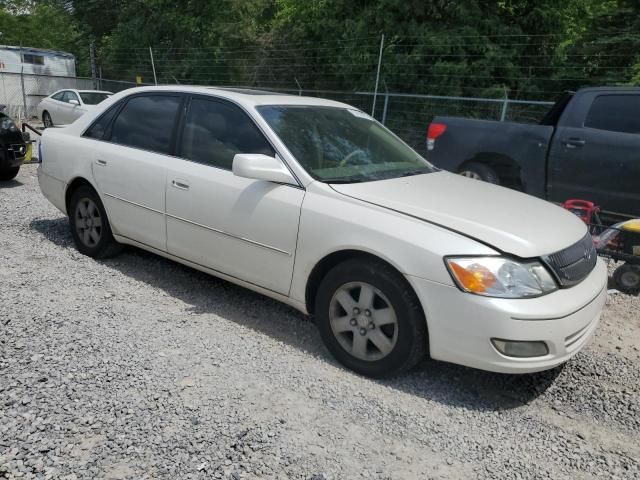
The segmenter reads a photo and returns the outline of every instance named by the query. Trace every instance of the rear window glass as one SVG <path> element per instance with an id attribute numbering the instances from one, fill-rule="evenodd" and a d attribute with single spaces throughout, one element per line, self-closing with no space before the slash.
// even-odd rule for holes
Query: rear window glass
<path id="1" fill-rule="evenodd" d="M 587 116 L 585 123 L 585 127 L 609 131 L 638 134 L 640 131 L 640 95 L 601 95 L 595 99 Z"/>
<path id="2" fill-rule="evenodd" d="M 110 141 L 123 145 L 166 154 L 170 153 L 171 139 L 181 100 L 180 96 L 158 95 L 150 95 L 130 98 L 113 123 Z"/>

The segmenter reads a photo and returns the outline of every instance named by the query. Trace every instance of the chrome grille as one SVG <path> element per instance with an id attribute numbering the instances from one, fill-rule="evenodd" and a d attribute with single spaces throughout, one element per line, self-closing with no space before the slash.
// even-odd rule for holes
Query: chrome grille
<path id="1" fill-rule="evenodd" d="M 543 259 L 553 272 L 562 287 L 569 287 L 578 283 L 588 276 L 595 266 L 597 261 L 597 253 L 590 234 L 588 232 L 584 238 L 575 244 L 558 252 L 543 257 Z"/>

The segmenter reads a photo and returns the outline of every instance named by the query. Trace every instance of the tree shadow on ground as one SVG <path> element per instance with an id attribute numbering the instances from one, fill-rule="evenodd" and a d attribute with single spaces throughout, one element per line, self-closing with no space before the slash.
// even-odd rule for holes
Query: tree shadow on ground
<path id="1" fill-rule="evenodd" d="M 186 312 L 191 315 L 214 314 L 274 338 L 332 365 L 338 364 L 323 347 L 315 325 L 307 317 L 290 307 L 251 291 L 139 249 L 129 247 L 117 257 L 99 262 L 151 287 L 158 289 L 188 305 Z M 525 405 L 544 393 L 554 382 L 562 368 L 534 374 L 510 375 L 492 373 L 429 359 L 425 359 L 412 371 L 397 378 L 373 381 L 391 388 L 445 404 L 474 410 L 487 411 L 505 410 Z M 67 218 L 52 219 L 35 219 L 30 224 L 31 228 L 57 245 L 66 249 L 74 247 Z"/>

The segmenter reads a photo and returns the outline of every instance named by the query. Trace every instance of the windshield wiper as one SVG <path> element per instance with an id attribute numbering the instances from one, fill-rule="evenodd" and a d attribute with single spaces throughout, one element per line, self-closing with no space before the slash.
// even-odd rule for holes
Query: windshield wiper
<path id="1" fill-rule="evenodd" d="M 368 180 L 366 178 L 362 178 L 342 177 L 337 177 L 333 178 L 323 179 L 321 181 L 325 183 L 337 184 L 341 184 L 360 183 Z"/>
<path id="2" fill-rule="evenodd" d="M 399 176 L 404 177 L 419 175 L 429 173 L 431 172 L 429 170 L 419 169 L 415 169 L 417 170 L 413 170 L 405 172 L 401 175 Z"/>

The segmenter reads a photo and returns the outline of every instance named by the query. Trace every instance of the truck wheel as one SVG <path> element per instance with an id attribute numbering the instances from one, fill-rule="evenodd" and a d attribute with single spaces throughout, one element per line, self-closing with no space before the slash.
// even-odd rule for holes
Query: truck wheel
<path id="1" fill-rule="evenodd" d="M 624 293 L 631 293 L 631 294 L 640 292 L 640 265 L 623 264 L 614 271 L 613 278 L 616 288 Z"/>
<path id="2" fill-rule="evenodd" d="M 105 209 L 97 193 L 91 188 L 87 186 L 81 186 L 72 193 L 68 211 L 72 236 L 77 249 L 82 253 L 93 258 L 106 258 L 121 252 L 122 245 L 116 242 L 113 237 Z"/>
<path id="3" fill-rule="evenodd" d="M 19 171 L 20 167 L 12 167 L 14 168 L 9 168 L 0 170 L 0 181 L 8 181 L 14 179 L 17 175 Z"/>
<path id="4" fill-rule="evenodd" d="M 500 179 L 496 171 L 491 167 L 485 164 L 476 162 L 471 162 L 463 165 L 458 173 L 466 177 L 484 181 L 488 183 L 499 185 L 500 183 Z"/>
<path id="5" fill-rule="evenodd" d="M 425 354 L 428 346 L 426 322 L 422 308 L 417 297 L 404 277 L 385 263 L 364 258 L 356 258 L 335 266 L 321 282 L 316 299 L 316 323 L 324 343 L 336 359 L 346 367 L 360 374 L 376 378 L 399 374 L 412 368 Z"/>

